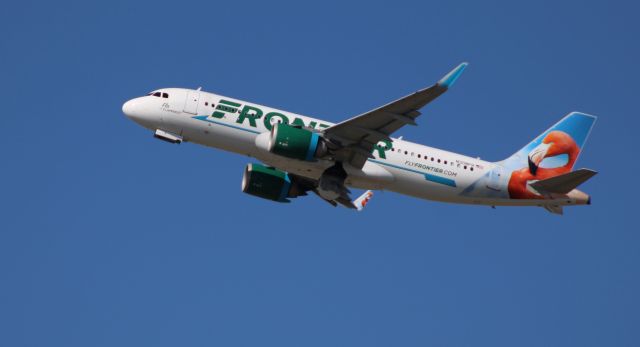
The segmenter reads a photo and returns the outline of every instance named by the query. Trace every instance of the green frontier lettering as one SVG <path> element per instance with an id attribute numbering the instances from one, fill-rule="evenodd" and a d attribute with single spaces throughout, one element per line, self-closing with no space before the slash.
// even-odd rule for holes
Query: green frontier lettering
<path id="1" fill-rule="evenodd" d="M 224 117 L 226 112 L 232 114 L 237 112 L 237 107 L 238 109 L 241 105 L 240 104 L 222 99 L 219 103 L 216 108 L 216 111 L 213 112 L 212 117 L 217 118 L 219 119 Z"/>
<path id="2" fill-rule="evenodd" d="M 316 124 L 318 123 L 314 121 L 310 121 L 309 125 L 309 128 L 311 128 L 315 129 L 320 128 L 324 129 L 329 127 L 329 125 L 320 123 L 321 124 Z"/>
<path id="3" fill-rule="evenodd" d="M 382 159 L 386 159 L 386 154 L 385 152 L 391 149 L 393 145 L 391 141 L 389 140 L 382 140 L 375 146 L 372 152 L 378 151 L 378 156 Z"/>
<path id="4" fill-rule="evenodd" d="M 249 122 L 250 126 L 255 128 L 257 127 L 256 120 L 261 118 L 263 114 L 262 110 L 258 108 L 246 105 L 245 105 L 242 110 L 236 122 L 236 123 L 240 124 L 244 123 L 246 118 Z"/>
<path id="5" fill-rule="evenodd" d="M 305 127 L 306 126 L 303 120 L 299 118 L 294 118 L 293 122 L 290 124 L 295 125 L 297 125 L 303 127 Z"/>
<path id="6" fill-rule="evenodd" d="M 320 124 L 314 121 L 310 121 L 308 125 L 306 125 L 303 119 L 296 117 L 291 123 L 287 116 L 278 112 L 268 112 L 263 119 L 263 125 L 267 130 L 271 130 L 273 126 L 273 123 L 280 122 L 280 123 L 297 125 L 303 127 L 308 127 L 313 129 L 320 128 L 328 128 L 330 125 Z M 255 122 L 263 116 L 263 111 L 259 108 L 251 106 L 245 105 L 242 109 L 235 123 L 242 124 L 248 119 L 249 126 L 256 128 L 258 124 Z M 221 110 L 213 112 L 212 117 L 217 118 L 222 118 L 227 114 L 222 112 L 235 113 L 237 109 L 224 105 L 219 104 L 216 109 Z M 221 99 L 220 104 L 224 103 Z"/>
<path id="7" fill-rule="evenodd" d="M 303 127 L 307 127 L 313 129 L 315 129 L 319 127 L 322 128 L 328 128 L 329 126 L 330 125 L 323 124 L 319 124 L 318 126 L 317 122 L 313 121 L 310 121 L 308 125 L 304 123 L 304 121 L 300 118 L 294 118 L 294 121 L 290 124 L 299 125 Z"/>
<path id="8" fill-rule="evenodd" d="M 288 117 L 278 112 L 270 112 L 265 115 L 263 123 L 267 130 L 272 130 L 273 124 L 272 119 L 276 118 L 276 121 L 286 124 L 298 125 L 298 126 L 311 128 L 312 129 L 323 128 L 327 128 L 330 126 L 322 123 L 318 125 L 318 123 L 314 121 L 310 121 L 309 124 L 305 124 L 303 119 L 296 117 L 291 123 Z"/>
<path id="9" fill-rule="evenodd" d="M 284 115 L 280 113 L 276 112 L 270 112 L 266 114 L 264 119 L 264 123 L 263 123 L 266 129 L 270 131 L 273 127 L 271 122 L 272 118 L 274 118 L 279 119 L 282 123 L 287 124 L 289 124 L 289 119 Z"/>

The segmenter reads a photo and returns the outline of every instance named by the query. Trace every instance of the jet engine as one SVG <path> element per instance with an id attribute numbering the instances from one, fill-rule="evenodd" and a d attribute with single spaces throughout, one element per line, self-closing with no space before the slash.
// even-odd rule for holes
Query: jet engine
<path id="1" fill-rule="evenodd" d="M 290 158 L 308 161 L 313 161 L 326 155 L 327 153 L 327 148 L 325 140 L 319 134 L 304 128 L 281 123 L 274 125 L 271 131 L 267 148 L 269 152 Z"/>
<path id="2" fill-rule="evenodd" d="M 266 166 L 259 164 L 248 164 L 245 169 L 242 181 L 242 191 L 248 194 L 270 200 L 281 202 L 291 202 L 286 198 L 292 198 L 307 194 L 299 189 L 298 185 L 293 182 L 287 172 L 281 171 L 275 168 Z"/>

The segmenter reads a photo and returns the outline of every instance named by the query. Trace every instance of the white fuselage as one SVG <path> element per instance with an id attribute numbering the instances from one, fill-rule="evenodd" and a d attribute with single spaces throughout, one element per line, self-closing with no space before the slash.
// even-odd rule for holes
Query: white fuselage
<path id="1" fill-rule="evenodd" d="M 149 95 L 130 100 L 123 107 L 123 112 L 130 118 L 144 127 L 154 131 L 158 129 L 178 135 L 184 140 L 252 157 L 269 165 L 290 173 L 318 180 L 324 170 L 333 165 L 333 161 L 323 160 L 312 162 L 291 159 L 273 154 L 255 145 L 258 135 L 270 132 L 271 125 L 279 121 L 303 125 L 320 130 L 334 124 L 325 121 L 202 91 L 176 88 L 167 88 L 156 91 L 160 96 Z M 349 175 L 344 184 L 361 189 L 388 190 L 424 199 L 459 203 L 493 205 L 542 205 L 542 200 L 509 199 L 505 193 L 507 188 L 504 178 L 498 177 L 505 174 L 498 164 L 394 138 L 391 149 L 374 150 L 373 158 L 369 159 L 361 170 L 345 164 L 345 169 Z M 563 196 L 550 202 L 561 205 L 584 204 L 580 198 Z M 232 105 L 220 111 L 218 105 Z"/>

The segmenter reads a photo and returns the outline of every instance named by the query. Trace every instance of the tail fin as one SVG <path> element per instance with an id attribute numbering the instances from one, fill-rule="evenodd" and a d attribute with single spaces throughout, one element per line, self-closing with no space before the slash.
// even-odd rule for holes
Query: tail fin
<path id="1" fill-rule="evenodd" d="M 528 167 L 531 174 L 535 176 L 540 171 L 544 171 L 546 178 L 555 176 L 566 173 L 571 171 L 583 147 L 596 120 L 595 116 L 577 112 L 572 112 L 567 115 L 557 123 L 510 157 L 499 163 L 508 170 L 516 170 Z"/>

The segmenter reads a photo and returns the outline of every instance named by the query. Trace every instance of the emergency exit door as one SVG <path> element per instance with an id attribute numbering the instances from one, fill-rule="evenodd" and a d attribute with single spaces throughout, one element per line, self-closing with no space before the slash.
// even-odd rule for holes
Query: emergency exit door
<path id="1" fill-rule="evenodd" d="M 197 112 L 199 101 L 200 92 L 199 91 L 195 91 L 189 90 L 187 94 L 187 95 L 184 108 L 184 112 L 193 114 L 197 114 Z"/>

